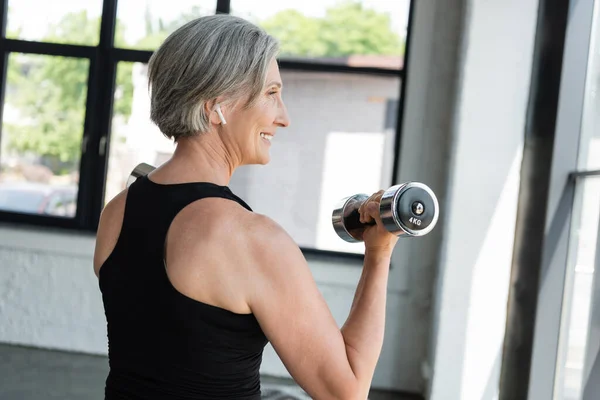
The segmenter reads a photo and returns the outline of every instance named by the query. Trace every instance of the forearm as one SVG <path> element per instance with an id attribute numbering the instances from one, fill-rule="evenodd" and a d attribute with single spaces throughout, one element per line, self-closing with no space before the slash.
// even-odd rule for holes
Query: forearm
<path id="1" fill-rule="evenodd" d="M 349 363 L 356 377 L 361 383 L 370 384 L 380 354 L 384 336 L 388 277 L 391 254 L 383 252 L 367 252 L 365 254 L 364 267 L 356 291 L 353 303 L 348 317 L 341 330 L 346 346 Z"/>

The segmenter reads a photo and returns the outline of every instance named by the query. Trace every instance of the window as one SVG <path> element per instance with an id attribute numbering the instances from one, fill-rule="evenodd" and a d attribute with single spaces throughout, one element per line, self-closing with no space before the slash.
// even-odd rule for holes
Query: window
<path id="1" fill-rule="evenodd" d="M 0 210 L 29 213 L 48 214 L 46 205 L 54 196 L 64 192 L 76 193 L 83 132 L 89 63 L 86 59 L 15 53 L 9 53 L 3 110 L 2 138 L 0 153 Z M 72 210 L 64 216 L 75 217 Z"/>
<path id="2" fill-rule="evenodd" d="M 102 2 L 97 0 L 62 0 L 58 2 L 45 2 L 38 0 L 8 0 L 7 38 L 46 42 L 86 45 L 97 45 L 99 41 L 100 21 Z"/>
<path id="3" fill-rule="evenodd" d="M 216 5 L 215 0 L 175 0 L 171 1 L 157 0 L 118 0 L 117 21 L 115 39 L 115 47 L 144 50 L 155 50 L 168 35 L 187 22 L 199 17 L 214 14 Z"/>
<path id="4" fill-rule="evenodd" d="M 578 400 L 584 398 L 584 391 L 590 379 L 590 372 L 600 345 L 600 314 L 599 303 L 600 287 L 597 268 L 599 259 L 598 236 L 600 225 L 600 177 L 590 177 L 577 182 L 573 207 L 573 217 L 569 242 L 569 261 L 563 301 L 563 312 L 560 331 L 560 342 L 556 368 L 556 379 L 554 387 L 554 400 Z M 586 81 L 581 121 L 581 130 L 579 140 L 579 152 L 577 170 L 588 171 L 600 170 L 600 2 L 596 1 L 594 8 Z"/>
<path id="5" fill-rule="evenodd" d="M 359 192 L 370 193 L 394 183 L 406 37 L 408 30 L 409 2 L 380 0 L 307 2 L 271 1 L 176 0 L 168 3 L 156 0 L 112 0 L 65 3 L 57 10 L 48 11 L 51 22 L 37 23 L 37 29 L 27 28 L 29 20 L 19 17 L 25 8 L 52 8 L 44 0 L 9 1 L 8 13 L 5 52 L 9 54 L 4 89 L 0 165 L 0 220 L 64 226 L 95 231 L 102 207 L 124 188 L 130 171 L 141 161 L 158 166 L 170 157 L 175 145 L 163 136 L 149 118 L 149 97 L 147 87 L 147 63 L 152 53 L 172 31 L 193 18 L 225 11 L 257 23 L 281 41 L 280 70 L 285 87 L 284 98 L 293 124 L 273 140 L 271 165 L 241 167 L 234 175 L 229 186 L 256 210 L 277 220 L 305 250 L 362 254 L 365 246 L 346 243 L 336 236 L 331 226 L 331 211 L 338 199 Z M 26 93 L 39 94 L 28 100 Z"/>
<path id="6" fill-rule="evenodd" d="M 402 65 L 409 7 L 408 0 L 391 1 L 387 0 L 340 1 L 334 0 L 325 0 L 317 2 L 300 2 L 292 0 L 281 0 L 276 2 L 268 0 L 253 1 L 233 0 L 231 6 L 231 13 L 252 21 L 280 40 L 281 44 L 281 57 L 285 59 L 303 59 L 321 63 L 346 65 L 358 67 L 374 67 L 400 69 Z"/>

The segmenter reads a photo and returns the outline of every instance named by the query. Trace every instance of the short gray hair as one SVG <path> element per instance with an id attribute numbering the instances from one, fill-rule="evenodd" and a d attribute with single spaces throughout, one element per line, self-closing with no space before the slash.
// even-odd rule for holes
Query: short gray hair
<path id="1" fill-rule="evenodd" d="M 221 96 L 227 97 L 226 102 L 234 102 L 246 96 L 247 100 L 246 106 L 252 105 L 263 89 L 270 62 L 277 56 L 279 45 L 276 39 L 269 35 L 262 29 L 244 19 L 224 14 L 196 18 L 170 34 L 149 60 L 148 82 L 151 94 L 151 104 L 150 117 L 164 135 L 176 140 L 181 137 L 192 136 L 208 131 L 209 121 L 205 108 L 205 104 Z"/>

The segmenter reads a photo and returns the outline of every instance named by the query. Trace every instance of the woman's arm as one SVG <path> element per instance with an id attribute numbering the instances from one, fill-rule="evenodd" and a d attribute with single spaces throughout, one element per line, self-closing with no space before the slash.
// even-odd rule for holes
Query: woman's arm
<path id="1" fill-rule="evenodd" d="M 319 291 L 308 266 L 299 248 L 283 229 L 265 217 L 256 216 L 257 220 L 245 233 L 249 241 L 250 257 L 257 272 L 248 293 L 248 303 L 271 343 L 290 373 L 299 385 L 314 399 L 366 399 L 383 343 L 388 273 L 392 249 L 397 239 L 378 224 L 365 233 L 366 252 L 363 272 L 357 288 L 352 308 L 342 330 L 338 327 L 324 299 Z M 378 217 L 374 204 L 361 212 L 369 218 Z"/>

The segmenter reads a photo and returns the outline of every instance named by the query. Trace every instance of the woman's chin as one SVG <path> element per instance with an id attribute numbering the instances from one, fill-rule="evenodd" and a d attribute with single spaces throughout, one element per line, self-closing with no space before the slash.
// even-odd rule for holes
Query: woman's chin
<path id="1" fill-rule="evenodd" d="M 268 155 L 261 155 L 248 162 L 242 163 L 245 165 L 266 165 L 271 161 L 270 159 L 270 155 L 266 154 Z"/>
<path id="2" fill-rule="evenodd" d="M 270 157 L 263 157 L 259 163 L 258 161 L 258 164 L 263 165 L 267 165 L 270 161 Z"/>
<path id="3" fill-rule="evenodd" d="M 262 151 L 257 155 L 258 157 L 257 158 L 259 159 L 258 164 L 265 165 L 269 163 L 271 159 L 270 153 L 269 149 L 264 149 L 267 151 Z"/>

